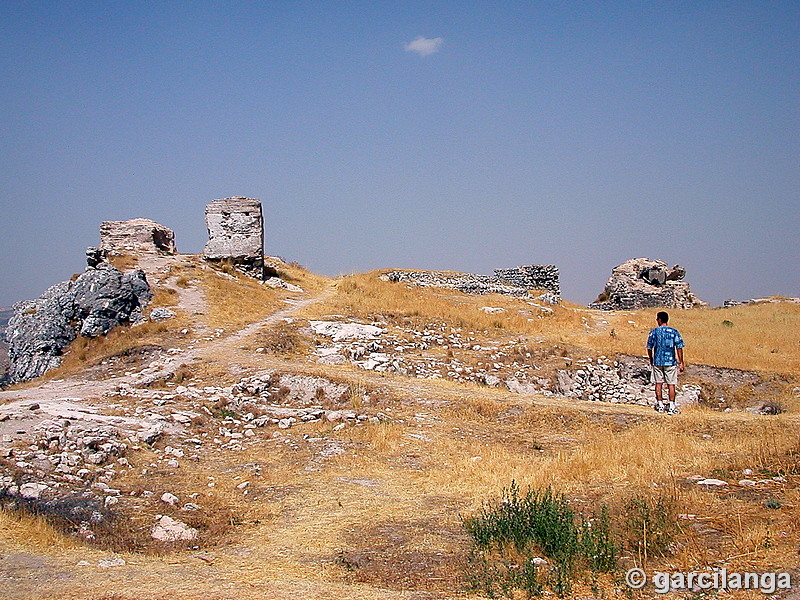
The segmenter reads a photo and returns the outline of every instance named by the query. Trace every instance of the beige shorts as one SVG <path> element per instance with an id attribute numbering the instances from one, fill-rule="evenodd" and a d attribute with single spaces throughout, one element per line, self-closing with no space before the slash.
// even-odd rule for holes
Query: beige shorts
<path id="1" fill-rule="evenodd" d="M 669 385 L 677 385 L 678 365 L 668 366 L 654 366 L 652 368 L 652 383 L 665 383 Z"/>

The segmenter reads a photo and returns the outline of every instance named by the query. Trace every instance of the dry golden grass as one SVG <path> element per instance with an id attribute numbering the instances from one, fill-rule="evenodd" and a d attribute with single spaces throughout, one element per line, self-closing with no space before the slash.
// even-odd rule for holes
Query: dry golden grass
<path id="1" fill-rule="evenodd" d="M 21 511 L 16 512 L 0 510 L 0 540 L 18 540 L 28 551 L 44 551 L 50 553 L 58 553 L 73 550 L 79 548 L 80 544 L 73 540 L 65 537 L 45 520 Z"/>
<path id="2" fill-rule="evenodd" d="M 592 514 L 607 504 L 618 523 L 624 523 L 626 503 L 633 498 L 667 498 L 683 517 L 673 554 L 647 557 L 648 567 L 691 569 L 727 564 L 728 568 L 767 570 L 797 566 L 796 542 L 800 537 L 800 431 L 795 398 L 787 398 L 788 413 L 772 417 L 688 407 L 677 418 L 658 415 L 646 408 L 513 395 L 500 390 L 445 381 L 409 380 L 399 375 L 357 371 L 349 367 L 306 363 L 296 349 L 297 327 L 277 327 L 240 342 L 247 351 L 214 358 L 185 372 L 199 386 L 230 382 L 229 361 L 251 369 L 288 368 L 350 382 L 352 393 L 346 407 L 367 412 L 385 411 L 393 420 L 333 430 L 334 423 L 297 424 L 291 430 L 258 429 L 257 443 L 240 452 L 215 451 L 209 440 L 197 462 L 183 460 L 177 473 L 161 468 L 140 472 L 158 458 L 147 448 L 131 455 L 135 468 L 114 484 L 127 491 L 141 488 L 186 496 L 199 491 L 198 503 L 212 509 L 198 516 L 211 537 L 202 550 L 214 556 L 207 565 L 186 550 L 132 558 L 129 579 L 117 578 L 109 592 L 121 598 L 280 598 L 407 598 L 411 589 L 444 599 L 460 596 L 460 573 L 468 545 L 460 517 L 470 515 L 514 480 L 522 486 L 551 487 L 567 494 L 576 509 Z M 641 355 L 655 312 L 599 313 L 564 303 L 551 316 L 537 317 L 538 311 L 522 300 L 497 296 L 474 297 L 454 292 L 381 282 L 374 273 L 340 279 L 332 297 L 299 313 L 308 319 L 332 314 L 409 326 L 437 322 L 498 337 L 534 336 L 549 347 L 568 343 L 595 354 L 621 352 Z M 688 361 L 760 370 L 790 379 L 798 375 L 798 308 L 784 303 L 722 310 L 671 311 L 673 324 L 685 335 Z M 179 284 L 203 288 L 209 308 L 208 324 L 232 330 L 285 307 L 284 294 L 239 277 L 188 264 L 172 273 Z M 101 598 L 91 586 L 106 577 L 100 570 L 79 581 L 60 583 L 64 598 Z M 280 267 L 308 292 L 319 293 L 328 283 L 288 264 Z M 610 579 L 599 580 L 599 592 L 578 584 L 574 595 L 625 598 L 625 591 Z M 20 521 L 20 532 L 7 526 L 8 516 L 0 515 L 0 550 L 17 548 L 15 539 L 35 524 Z M 218 436 L 218 416 L 194 422 L 192 436 Z M 727 488 L 705 490 L 688 479 L 697 475 L 730 481 Z M 752 479 L 784 478 L 750 488 L 736 484 L 752 468 Z M 319 457 L 322 446 L 338 443 L 344 454 Z M 264 340 L 274 342 L 274 355 L 251 353 Z M 386 390 L 377 401 L 363 402 L 366 390 Z M 68 544 L 52 552 L 73 559 L 77 553 Z M 485 314 L 480 306 L 501 306 L 505 313 Z M 141 525 L 154 518 L 152 507 L 139 515 Z M 644 557 L 628 552 L 625 561 L 642 562 Z M 47 529 L 33 546 L 49 543 Z M 249 479 L 248 495 L 235 486 Z M 33 598 L 55 597 L 50 589 Z M 764 507 L 773 498 L 781 508 Z"/>
<path id="3" fill-rule="evenodd" d="M 296 298 L 298 294 L 271 288 L 244 275 L 229 265 L 209 266 L 194 269 L 194 276 L 198 281 L 208 307 L 207 323 L 212 326 L 236 329 L 260 320 L 286 306 L 283 300 L 289 298 Z M 319 291 L 325 285 L 326 279 L 312 274 L 297 265 L 281 264 L 278 270 L 281 277 L 291 283 L 311 292 Z M 182 279 L 178 278 L 179 286 Z"/>
<path id="4" fill-rule="evenodd" d="M 132 270 L 138 267 L 139 262 L 138 257 L 134 254 L 119 255 L 115 254 L 110 254 L 107 259 L 110 264 L 119 270 L 124 272 Z"/>
<path id="5" fill-rule="evenodd" d="M 753 305 L 743 305 L 726 309 L 670 310 L 670 324 L 680 331 L 687 345 L 685 352 L 687 363 L 698 363 L 738 369 L 787 373 L 800 373 L 800 305 L 789 303 L 766 303 Z M 587 335 L 585 343 L 602 352 L 609 353 L 619 352 L 638 355 L 644 354 L 647 332 L 655 325 L 656 308 L 634 312 L 616 313 L 602 313 L 601 317 L 609 321 L 608 327 Z"/>
<path id="6" fill-rule="evenodd" d="M 445 323 L 449 326 L 468 330 L 506 333 L 510 335 L 536 335 L 557 334 L 560 330 L 580 324 L 582 315 L 555 305 L 553 314 L 540 316 L 538 307 L 530 305 L 523 300 L 495 294 L 476 296 L 446 289 L 416 287 L 401 283 L 386 282 L 379 279 L 380 271 L 344 277 L 336 285 L 336 294 L 326 301 L 314 306 L 312 310 L 299 314 L 311 318 L 328 314 L 342 314 L 355 318 L 406 324 Z M 485 306 L 503 308 L 505 312 L 490 314 L 479 309 Z"/>

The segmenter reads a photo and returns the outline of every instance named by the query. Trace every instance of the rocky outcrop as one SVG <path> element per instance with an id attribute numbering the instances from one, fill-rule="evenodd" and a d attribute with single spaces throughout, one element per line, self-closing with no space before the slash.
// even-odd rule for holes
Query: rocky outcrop
<path id="1" fill-rule="evenodd" d="M 5 336 L 5 331 L 9 320 L 13 314 L 13 310 L 7 309 L 0 309 L 0 388 L 7 383 L 9 365 L 8 354 L 8 345 Z"/>
<path id="2" fill-rule="evenodd" d="M 113 254 L 123 254 L 149 252 L 168 253 L 176 253 L 174 234 L 172 230 L 150 219 L 138 218 L 126 221 L 103 221 L 100 226 L 101 249 Z"/>
<path id="3" fill-rule="evenodd" d="M 246 275 L 263 280 L 265 275 L 263 249 L 263 222 L 262 209 L 260 200 L 242 197 L 233 197 L 211 201 L 205 208 L 205 220 L 209 238 L 204 248 L 204 259 L 214 262 L 228 262 Z"/>
<path id="4" fill-rule="evenodd" d="M 646 258 L 636 258 L 629 260 L 614 268 L 604 290 L 590 308 L 606 310 L 629 310 L 660 307 L 667 308 L 690 308 L 707 305 L 691 292 L 688 282 L 683 281 L 686 272 L 683 267 L 676 265 L 670 268 L 665 262 Z"/>
<path id="5" fill-rule="evenodd" d="M 14 314 L 9 321 L 6 334 L 9 345 L 9 381 L 22 382 L 38 377 L 61 363 L 63 352 L 78 334 L 88 337 L 104 335 L 117 325 L 133 323 L 143 318 L 142 309 L 153 297 L 143 270 L 124 274 L 106 262 L 101 262 L 91 266 L 74 280 L 59 283 L 46 290 L 38 299 L 19 302 L 13 306 Z M 87 251 L 91 264 L 96 254 Z"/>

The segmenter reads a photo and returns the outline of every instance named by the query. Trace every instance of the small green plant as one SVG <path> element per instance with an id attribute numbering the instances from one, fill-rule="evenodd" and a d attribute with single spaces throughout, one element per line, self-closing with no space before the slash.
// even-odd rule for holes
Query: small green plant
<path id="1" fill-rule="evenodd" d="M 540 490 L 528 489 L 523 495 L 515 481 L 503 491 L 501 502 L 485 504 L 477 517 L 462 520 L 475 546 L 470 555 L 467 583 L 470 588 L 490 595 L 500 592 L 510 597 L 514 588 L 522 590 L 530 597 L 540 595 L 545 585 L 561 596 L 569 593 L 574 579 L 584 571 L 610 572 L 616 567 L 617 545 L 612 535 L 608 513 L 604 506 L 597 519 L 586 519 L 575 513 L 564 496 L 549 489 Z M 540 569 L 537 562 L 548 566 Z"/>
<path id="2" fill-rule="evenodd" d="M 723 320 L 722 323 L 723 326 L 728 327 L 733 327 L 734 323 L 732 321 L 728 320 Z"/>
<path id="3" fill-rule="evenodd" d="M 767 508 L 772 509 L 780 509 L 782 505 L 782 504 L 779 499 L 771 498 L 764 502 L 764 506 Z"/>
<path id="4" fill-rule="evenodd" d="M 674 502 L 671 498 L 664 496 L 654 499 L 641 496 L 637 496 L 628 501 L 625 507 L 626 520 L 625 525 L 625 539 L 627 548 L 639 556 L 641 564 L 646 564 L 649 557 L 667 555 L 678 529 L 675 512 Z"/>

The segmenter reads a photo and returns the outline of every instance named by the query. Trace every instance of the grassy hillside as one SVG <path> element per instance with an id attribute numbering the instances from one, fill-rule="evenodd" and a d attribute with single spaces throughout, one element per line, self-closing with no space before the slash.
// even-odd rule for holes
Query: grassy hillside
<path id="1" fill-rule="evenodd" d="M 670 418 L 644 406 L 585 401 L 553 394 L 516 393 L 459 377 L 486 369 L 552 380 L 560 370 L 620 353 L 641 356 L 656 310 L 606 314 L 566 303 L 553 307 L 505 296 L 480 296 L 382 281 L 377 272 L 330 280 L 309 274 L 297 265 L 283 265 L 282 277 L 304 291 L 271 290 L 228 271 L 209 268 L 190 257 L 179 257 L 157 279 L 161 302 L 173 305 L 180 315 L 150 330 L 120 330 L 116 338 L 78 346 L 58 377 L 108 377 L 123 369 L 136 374 L 158 357 L 177 356 L 173 371 L 145 385 L 94 400 L 103 411 L 121 416 L 189 414 L 182 431 L 161 436 L 152 446 L 133 443 L 109 484 L 122 492 L 115 507 L 122 525 L 90 542 L 78 542 L 65 523 L 32 518 L 25 511 L 0 511 L 0 554 L 35 555 L 55 576 L 34 584 L 14 583 L 14 597 L 107 600 L 217 598 L 385 598 L 524 597 L 525 589 L 574 597 L 649 597 L 654 590 L 630 591 L 621 579 L 626 569 L 695 570 L 718 567 L 734 570 L 796 569 L 800 495 L 800 400 L 800 307 L 784 303 L 672 312 L 672 322 L 687 339 L 687 361 L 747 372 L 741 384 L 720 380 L 718 392 L 742 397 L 728 412 L 699 403 Z M 320 362 L 319 350 L 336 344 L 311 330 L 309 320 L 369 323 L 384 330 L 407 363 L 444 365 L 442 377 L 360 368 L 354 359 Z M 148 535 L 156 514 L 187 520 L 202 533 L 195 543 L 156 544 Z M 270 422 L 273 408 L 327 411 L 321 419 Z M 784 409 L 780 415 L 759 415 L 744 410 L 765 394 Z M 574 548 L 567 556 L 540 535 L 525 534 L 522 520 L 563 536 L 555 546 Z M 115 569 L 101 568 L 99 559 L 122 556 L 127 564 Z M 523 497 L 528 490 L 554 492 L 539 504 Z M 601 566 L 595 559 L 604 547 L 614 556 Z M 160 500 L 167 491 L 181 501 L 173 508 Z M 246 391 L 255 375 L 264 391 Z M 179 509 L 190 500 L 200 507 L 194 513 Z M 725 485 L 698 484 L 705 477 L 725 481 Z M 141 357 L 130 350 L 150 347 Z"/>

